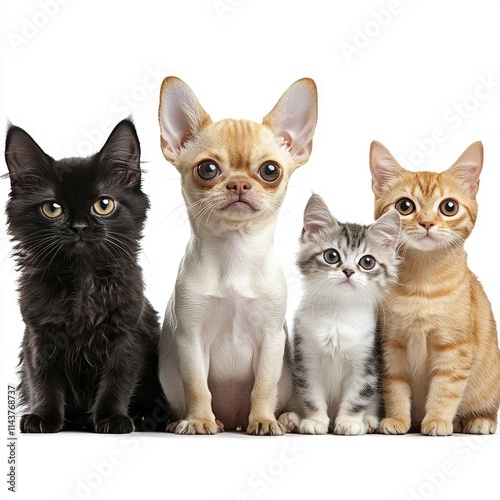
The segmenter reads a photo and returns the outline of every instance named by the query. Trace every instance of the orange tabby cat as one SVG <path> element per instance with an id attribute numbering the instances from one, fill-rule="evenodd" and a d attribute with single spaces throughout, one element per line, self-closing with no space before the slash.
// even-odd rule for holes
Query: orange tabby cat
<path id="1" fill-rule="evenodd" d="M 370 160 L 376 219 L 394 206 L 400 213 L 402 221 L 399 276 L 398 284 L 392 287 L 382 316 L 383 346 L 383 378 L 386 418 L 380 423 L 380 431 L 386 434 L 405 434 L 412 425 L 420 424 L 422 435 L 451 435 L 453 431 L 478 434 L 495 433 L 497 425 L 497 415 L 500 404 L 500 354 L 495 323 L 490 304 L 480 283 L 467 266 L 467 254 L 462 246 L 475 225 L 478 207 L 476 199 L 483 157 L 483 148 L 480 142 L 473 143 L 449 169 L 441 173 L 406 171 L 381 143 L 372 142 Z"/>

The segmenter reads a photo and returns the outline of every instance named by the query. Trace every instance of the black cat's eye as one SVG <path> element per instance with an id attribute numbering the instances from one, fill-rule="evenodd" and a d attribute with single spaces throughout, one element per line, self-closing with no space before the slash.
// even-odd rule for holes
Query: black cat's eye
<path id="1" fill-rule="evenodd" d="M 265 182 L 270 183 L 276 182 L 280 178 L 281 174 L 281 169 L 276 163 L 272 162 L 266 162 L 262 164 L 258 171 L 259 175 Z"/>
<path id="2" fill-rule="evenodd" d="M 459 204 L 456 200 L 452 199 L 447 199 L 443 201 L 442 201 L 439 207 L 440 212 L 444 215 L 447 216 L 452 216 L 456 214 L 458 212 L 459 208 Z"/>
<path id="3" fill-rule="evenodd" d="M 340 262 L 340 256 L 338 252 L 334 249 L 328 249 L 324 252 L 323 256 L 325 261 L 329 264 L 336 264 Z"/>
<path id="4" fill-rule="evenodd" d="M 42 212 L 47 218 L 51 219 L 55 219 L 59 217 L 63 214 L 63 209 L 61 205 L 54 201 L 50 201 L 44 203 L 41 208 Z"/>
<path id="5" fill-rule="evenodd" d="M 401 215 L 408 215 L 414 212 L 416 207 L 414 203 L 411 199 L 407 198 L 402 198 L 396 202 L 395 207 Z"/>
<path id="6" fill-rule="evenodd" d="M 93 211 L 98 215 L 103 216 L 110 215 L 114 210 L 116 205 L 114 201 L 110 198 L 106 197 L 102 197 L 97 200 L 93 205 Z"/>
<path id="7" fill-rule="evenodd" d="M 218 176 L 220 172 L 220 169 L 216 162 L 212 160 L 203 160 L 196 168 L 196 172 L 199 178 L 205 181 L 211 180 Z"/>
<path id="8" fill-rule="evenodd" d="M 374 268 L 376 261 L 374 257 L 370 255 L 365 255 L 359 260 L 359 264 L 362 268 L 366 270 L 370 270 Z"/>

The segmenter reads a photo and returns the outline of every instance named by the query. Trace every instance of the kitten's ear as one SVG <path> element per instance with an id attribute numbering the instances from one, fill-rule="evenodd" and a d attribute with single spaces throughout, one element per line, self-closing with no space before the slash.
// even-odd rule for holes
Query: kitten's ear
<path id="1" fill-rule="evenodd" d="M 124 119 L 116 125 L 102 148 L 98 154 L 100 162 L 102 165 L 113 170 L 113 174 L 123 184 L 130 186 L 138 185 L 141 179 L 140 156 L 140 144 L 134 124 L 130 119 Z"/>
<path id="2" fill-rule="evenodd" d="M 385 248 L 392 250 L 396 248 L 401 230 L 401 220 L 400 215 L 397 210 L 391 209 L 374 222 L 369 229 L 370 234 Z"/>
<path id="3" fill-rule="evenodd" d="M 38 145 L 29 134 L 19 127 L 10 124 L 7 132 L 5 150 L 5 159 L 8 167 L 11 184 L 11 186 L 14 191 L 19 189 L 30 188 L 43 182 L 43 177 L 39 172 L 44 168 L 48 167 L 53 160 Z"/>
<path id="4" fill-rule="evenodd" d="M 323 199 L 318 194 L 313 194 L 308 201 L 304 211 L 304 225 L 302 233 L 302 237 L 317 233 L 329 227 L 334 227 L 338 224 L 336 220 L 332 215 Z"/>
<path id="5" fill-rule="evenodd" d="M 476 195 L 479 188 L 479 179 L 483 163 L 483 146 L 481 142 L 477 141 L 472 144 L 467 148 L 450 168 L 446 172 L 450 174 L 461 182 L 470 196 L 474 198 Z"/>
<path id="6" fill-rule="evenodd" d="M 370 147 L 370 169 L 372 177 L 372 189 L 375 195 L 380 195 L 387 183 L 394 178 L 400 176 L 404 171 L 386 147 L 379 142 L 373 141 Z"/>
<path id="7" fill-rule="evenodd" d="M 263 118 L 263 124 L 270 128 L 276 136 L 282 138 L 295 160 L 301 165 L 308 161 L 312 148 L 312 141 L 318 115 L 317 90 L 315 82 L 308 78 L 303 78 L 292 84 L 284 93 L 270 113 Z"/>
<path id="8" fill-rule="evenodd" d="M 159 120 L 161 135 L 161 146 L 163 154 L 167 160 L 175 165 L 176 160 L 184 144 L 202 128 L 212 122 L 211 118 L 206 112 L 200 104 L 196 96 L 189 86 L 180 79 L 172 76 L 163 79 L 160 93 Z"/>

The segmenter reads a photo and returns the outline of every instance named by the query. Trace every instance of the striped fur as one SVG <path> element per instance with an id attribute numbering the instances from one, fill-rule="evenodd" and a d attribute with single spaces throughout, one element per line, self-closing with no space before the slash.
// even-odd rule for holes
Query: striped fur
<path id="1" fill-rule="evenodd" d="M 482 144 L 474 142 L 451 167 L 442 173 L 407 171 L 400 166 L 383 145 L 373 142 L 371 150 L 371 167 L 375 197 L 375 215 L 379 216 L 400 203 L 401 198 L 408 198 L 414 203 L 415 211 L 402 216 L 401 262 L 398 285 L 391 288 L 386 304 L 382 328 L 383 350 L 383 381 L 386 417 L 381 424 L 381 430 L 389 435 L 406 433 L 412 425 L 420 427 L 422 433 L 428 435 L 450 435 L 454 431 L 482 434 L 494 433 L 497 425 L 497 414 L 500 403 L 500 357 L 496 327 L 490 304 L 480 283 L 467 266 L 467 255 L 462 245 L 472 231 L 477 215 L 476 196 L 482 164 Z M 445 199 L 452 199 L 459 207 L 456 215 L 446 215 L 439 209 Z"/>
<path id="2" fill-rule="evenodd" d="M 397 261 L 395 249 L 400 227 L 399 215 L 394 211 L 369 226 L 336 222 L 319 196 L 313 194 L 306 208 L 303 234 L 301 239 L 298 263 L 304 278 L 305 292 L 295 318 L 292 370 L 295 394 L 300 407 L 300 421 L 294 413 L 282 415 L 281 421 L 290 428 L 290 422 L 295 423 L 301 433 L 324 434 L 331 428 L 335 434 L 355 435 L 377 430 L 380 415 L 381 393 L 379 385 L 379 359 L 380 353 L 377 331 L 377 305 L 389 283 L 396 279 Z M 363 257 L 369 255 L 377 261 L 372 269 L 365 269 L 359 264 Z M 324 255 L 332 248 L 341 256 L 339 262 L 330 264 Z"/>

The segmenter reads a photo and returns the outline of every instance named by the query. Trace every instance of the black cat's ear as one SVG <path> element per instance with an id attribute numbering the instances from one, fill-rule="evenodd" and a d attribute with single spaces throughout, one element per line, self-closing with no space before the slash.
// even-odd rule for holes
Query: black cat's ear
<path id="1" fill-rule="evenodd" d="M 12 190 L 30 189 L 42 183 L 45 177 L 41 172 L 50 165 L 52 158 L 43 151 L 28 133 L 21 128 L 10 124 L 7 132 L 5 150 L 5 159 L 8 167 Z"/>
<path id="2" fill-rule="evenodd" d="M 140 156 L 140 144 L 134 124 L 130 119 L 124 119 L 116 125 L 103 147 L 98 154 L 100 163 L 107 168 L 112 170 L 115 177 L 120 183 L 131 187 L 139 184 L 141 179 Z"/>

